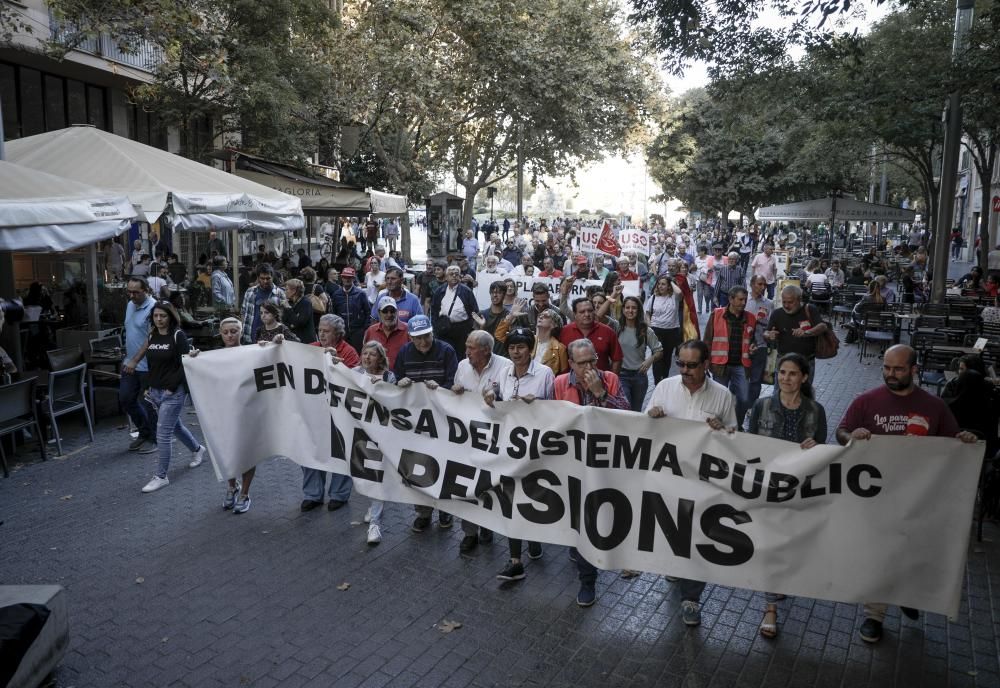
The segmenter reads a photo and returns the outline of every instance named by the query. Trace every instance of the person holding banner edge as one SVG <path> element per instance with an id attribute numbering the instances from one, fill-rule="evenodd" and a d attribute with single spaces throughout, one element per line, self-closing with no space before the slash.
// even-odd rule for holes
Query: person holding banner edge
<path id="1" fill-rule="evenodd" d="M 868 391 L 856 398 L 849 406 L 837 430 L 836 439 L 842 446 L 854 441 L 867 441 L 873 434 L 954 437 L 965 443 L 976 443 L 976 434 L 961 430 L 950 409 L 943 400 L 918 387 L 914 382 L 917 372 L 917 353 L 909 345 L 897 344 L 887 349 L 883 356 L 882 373 L 885 385 Z M 859 630 L 860 638 L 867 643 L 876 643 L 881 639 L 884 620 L 888 605 L 884 603 L 866 602 L 863 606 L 864 620 Z M 901 607 L 901 611 L 910 619 L 919 618 L 917 609 Z"/>
<path id="2" fill-rule="evenodd" d="M 655 386 L 647 412 L 651 418 L 667 417 L 700 422 L 704 421 L 715 431 L 735 432 L 737 424 L 734 399 L 728 389 L 707 377 L 710 354 L 708 346 L 701 340 L 694 339 L 683 342 L 677 350 L 677 364 L 681 374 L 663 380 Z M 688 626 L 698 626 L 701 621 L 700 597 L 706 586 L 706 582 L 687 579 L 679 579 L 682 602 L 682 620 Z"/>
<path id="3" fill-rule="evenodd" d="M 593 342 L 586 338 L 579 338 L 570 342 L 567 348 L 570 367 L 570 371 L 554 379 L 554 398 L 580 405 L 623 410 L 630 410 L 629 403 L 621 389 L 618 376 L 613 372 L 600 370 L 597 366 L 599 359 Z M 581 586 L 576 599 L 577 604 L 582 607 L 592 606 L 596 600 L 596 590 L 597 568 L 572 548 L 570 554 L 571 559 L 576 560 Z M 579 299 L 574 302 L 575 306 L 586 299 Z"/>
<path id="4" fill-rule="evenodd" d="M 407 324 L 411 341 L 403 346 L 397 356 L 392 370 L 400 387 L 406 387 L 415 382 L 423 382 L 430 391 L 442 386 L 450 389 L 454 384 L 458 363 L 456 352 L 448 343 L 435 338 L 434 330 L 427 316 L 419 315 L 411 318 Z M 414 505 L 416 517 L 411 527 L 412 532 L 420 533 L 430 526 L 433 507 Z M 452 528 L 454 518 L 449 514 L 439 510 L 438 526 L 443 529 Z"/>
<path id="5" fill-rule="evenodd" d="M 757 400 L 752 408 L 748 431 L 752 433 L 798 443 L 804 451 L 827 441 L 827 423 L 825 409 L 815 399 L 810 381 L 811 367 L 807 359 L 799 354 L 789 353 L 777 361 L 775 391 L 771 398 Z M 777 637 L 777 603 L 784 596 L 776 593 L 766 592 L 766 609 L 758 631 L 763 637 L 771 639 Z"/>
<path id="6" fill-rule="evenodd" d="M 512 364 L 510 360 L 493 352 L 495 340 L 488 332 L 480 329 L 470 332 L 465 343 L 466 357 L 458 363 L 452 392 L 459 395 L 467 391 L 482 394 L 491 389 L 498 389 L 501 381 Z M 465 535 L 460 546 L 460 551 L 464 553 L 470 552 L 479 544 L 490 544 L 493 539 L 493 531 L 462 518 L 462 530 Z"/>

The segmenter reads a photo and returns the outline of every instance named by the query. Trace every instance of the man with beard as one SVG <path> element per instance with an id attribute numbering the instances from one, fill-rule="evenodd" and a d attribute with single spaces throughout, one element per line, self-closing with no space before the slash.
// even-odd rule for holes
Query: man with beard
<path id="1" fill-rule="evenodd" d="M 917 353 L 909 346 L 900 344 L 891 347 L 884 353 L 882 374 L 885 385 L 866 392 L 855 399 L 848 408 L 837 430 L 836 437 L 841 446 L 854 440 L 866 441 L 874 434 L 955 437 L 964 442 L 974 443 L 978 440 L 973 433 L 961 430 L 946 402 L 913 384 L 917 372 Z M 882 628 L 888 604 L 868 602 L 863 605 L 865 617 L 859 631 L 862 640 L 869 643 L 877 643 L 882 635 Z M 901 606 L 902 612 L 910 619 L 918 618 L 918 610 Z"/>
<path id="2" fill-rule="evenodd" d="M 676 361 L 681 374 L 660 381 L 655 387 L 646 413 L 653 418 L 668 417 L 701 422 L 705 421 L 714 430 L 735 431 L 737 424 L 734 398 L 727 388 L 708 378 L 706 374 L 710 360 L 709 346 L 699 340 L 687 340 L 678 349 Z M 685 625 L 696 626 L 701 622 L 700 597 L 705 588 L 706 582 L 686 579 L 679 579 L 682 602 L 681 617 Z"/>
<path id="3" fill-rule="evenodd" d="M 767 330 L 763 336 L 770 341 L 776 341 L 779 356 L 789 353 L 797 353 L 805 357 L 812 364 L 816 351 L 816 339 L 830 327 L 825 323 L 816 307 L 802 304 L 802 289 L 793 285 L 788 285 L 782 289 L 780 296 L 782 307 L 773 311 L 770 317 Z"/>

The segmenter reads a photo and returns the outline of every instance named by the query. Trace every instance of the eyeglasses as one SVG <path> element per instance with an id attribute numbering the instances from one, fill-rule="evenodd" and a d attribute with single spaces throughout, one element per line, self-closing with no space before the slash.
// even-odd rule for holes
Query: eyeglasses
<path id="1" fill-rule="evenodd" d="M 696 369 L 702 365 L 702 362 L 693 363 L 681 361 L 680 359 L 676 359 L 676 363 L 678 368 L 692 370 Z"/>

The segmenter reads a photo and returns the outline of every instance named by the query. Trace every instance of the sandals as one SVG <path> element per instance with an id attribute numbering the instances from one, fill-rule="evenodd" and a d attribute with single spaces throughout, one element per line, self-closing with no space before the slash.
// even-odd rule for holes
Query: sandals
<path id="1" fill-rule="evenodd" d="M 775 639 L 778 633 L 777 624 L 777 609 L 770 609 L 765 611 L 763 619 L 759 627 L 760 636 L 770 639 Z M 768 621 L 769 617 L 772 621 Z"/>

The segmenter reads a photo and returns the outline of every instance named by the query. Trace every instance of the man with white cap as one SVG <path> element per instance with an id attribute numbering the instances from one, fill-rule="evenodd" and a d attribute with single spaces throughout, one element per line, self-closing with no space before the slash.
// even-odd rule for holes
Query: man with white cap
<path id="1" fill-rule="evenodd" d="M 398 319 L 397 302 L 393 297 L 386 295 L 377 300 L 378 321 L 370 326 L 365 332 L 363 342 L 375 341 L 381 344 L 386 350 L 388 361 L 388 366 L 392 368 L 400 350 L 409 340 L 407 325 Z"/>
<path id="2" fill-rule="evenodd" d="M 401 348 L 392 367 L 399 387 L 405 387 L 415 382 L 424 382 L 429 389 L 435 389 L 440 386 L 450 389 L 454 386 L 458 363 L 456 352 L 450 344 L 435 338 L 430 319 L 423 315 L 418 315 L 411 318 L 407 324 L 410 341 Z M 417 533 L 423 532 L 430 525 L 433 508 L 425 506 L 417 505 L 415 509 L 417 516 L 410 529 Z M 449 514 L 439 511 L 439 528 L 452 528 L 454 518 Z"/>

